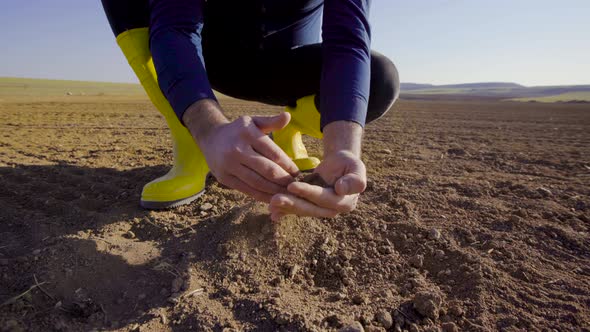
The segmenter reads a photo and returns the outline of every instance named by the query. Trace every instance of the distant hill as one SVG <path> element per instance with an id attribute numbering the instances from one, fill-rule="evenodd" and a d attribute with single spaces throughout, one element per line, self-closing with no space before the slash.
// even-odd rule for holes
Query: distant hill
<path id="1" fill-rule="evenodd" d="M 511 88 L 509 89 L 518 88 L 523 88 L 525 87 L 516 83 L 506 82 L 483 82 L 481 83 L 468 83 L 460 84 L 438 85 L 429 84 L 411 83 L 401 83 L 401 87 L 402 91 L 418 90 L 433 89 L 492 89 Z"/>
<path id="2" fill-rule="evenodd" d="M 551 102 L 590 102 L 590 85 L 554 86 L 537 86 L 529 87 L 509 82 L 483 82 L 479 83 L 473 83 L 442 85 L 438 85 L 418 83 L 401 83 L 401 93 L 408 98 L 425 98 L 429 96 L 451 96 L 446 98 L 460 99 L 467 97 L 486 97 L 494 99 L 524 101 Z M 128 83 L 90 82 L 80 81 L 0 77 L 0 96 L 3 100 L 7 97 L 56 96 L 146 96 L 140 84 Z M 217 93 L 218 98 L 228 98 L 221 94 Z"/>
<path id="3" fill-rule="evenodd" d="M 508 99 L 521 101 L 525 100 L 530 101 L 559 101 L 566 102 L 571 100 L 563 99 L 574 95 L 579 100 L 586 100 L 590 101 L 590 85 L 554 86 L 538 86 L 528 87 L 516 83 L 506 82 L 484 82 L 480 83 L 474 83 L 443 85 L 438 85 L 415 83 L 401 83 L 401 93 L 407 95 L 460 95 L 478 97 L 494 97 L 500 99 Z"/>

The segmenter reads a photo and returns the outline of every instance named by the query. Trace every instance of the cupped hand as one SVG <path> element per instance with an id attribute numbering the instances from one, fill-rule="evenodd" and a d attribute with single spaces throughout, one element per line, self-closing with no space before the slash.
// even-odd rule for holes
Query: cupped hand
<path id="1" fill-rule="evenodd" d="M 326 218 L 332 218 L 341 213 L 349 212 L 355 209 L 359 194 L 366 189 L 366 169 L 364 163 L 356 154 L 349 151 L 339 151 L 327 155 L 313 173 L 318 173 L 329 186 L 325 188 L 302 182 L 294 182 L 288 185 L 288 193 L 278 193 L 272 197 L 269 208 L 272 220 L 277 221 L 284 216 L 290 214 Z"/>
<path id="2" fill-rule="evenodd" d="M 200 145 L 211 172 L 221 184 L 240 191 L 260 201 L 270 202 L 272 196 L 278 193 L 286 193 L 288 185 L 292 182 L 299 171 L 295 164 L 272 140 L 267 134 L 285 127 L 290 120 L 290 113 L 284 113 L 271 117 L 257 117 L 243 116 L 232 122 L 220 124 L 210 130 L 208 135 Z"/>

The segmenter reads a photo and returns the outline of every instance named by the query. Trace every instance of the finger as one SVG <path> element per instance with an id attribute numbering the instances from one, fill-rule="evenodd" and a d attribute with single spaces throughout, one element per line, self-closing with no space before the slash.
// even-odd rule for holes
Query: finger
<path id="1" fill-rule="evenodd" d="M 245 152 L 241 161 L 243 165 L 249 168 L 258 173 L 262 177 L 279 185 L 285 187 L 290 183 L 294 181 L 293 177 L 286 171 L 282 167 L 263 156 L 258 153 L 252 149 L 248 149 L 250 150 Z"/>
<path id="2" fill-rule="evenodd" d="M 277 222 L 286 215 L 285 213 L 281 212 L 273 212 L 270 217 L 273 222 Z"/>
<path id="3" fill-rule="evenodd" d="M 276 131 L 284 128 L 289 122 L 291 118 L 290 113 L 284 112 L 276 116 L 268 117 L 256 116 L 251 118 L 254 123 L 263 133 L 267 134 L 273 131 Z"/>
<path id="4" fill-rule="evenodd" d="M 287 187 L 288 191 L 318 206 L 341 212 L 350 212 L 355 208 L 356 198 L 355 200 L 356 195 L 337 195 L 332 188 L 322 188 L 322 187 L 302 182 L 293 182 Z"/>
<path id="5" fill-rule="evenodd" d="M 286 187 L 279 185 L 264 178 L 259 174 L 255 171 L 243 165 L 238 165 L 235 169 L 232 174 L 248 185 L 252 188 L 256 188 L 256 190 L 267 193 L 272 194 L 281 193 L 286 191 Z"/>
<path id="6" fill-rule="evenodd" d="M 325 208 L 317 206 L 301 198 L 292 195 L 278 194 L 272 197 L 270 204 L 288 213 L 295 214 L 301 216 L 306 216 L 326 218 L 332 218 L 338 215 L 338 211 Z"/>
<path id="7" fill-rule="evenodd" d="M 252 146 L 256 152 L 264 156 L 273 162 L 277 164 L 290 174 L 294 176 L 298 174 L 299 170 L 295 163 L 289 158 L 283 150 L 266 135 L 261 135 L 252 142 Z"/>
<path id="8" fill-rule="evenodd" d="M 270 215 L 271 220 L 274 221 L 278 221 L 287 213 L 280 208 L 276 206 L 269 204 L 268 207 Z"/>
<path id="9" fill-rule="evenodd" d="M 340 195 L 349 195 L 362 193 L 366 188 L 366 179 L 358 174 L 350 173 L 343 176 L 337 180 L 334 187 L 337 194 Z"/>
<path id="10" fill-rule="evenodd" d="M 232 175 L 228 175 L 223 183 L 229 187 L 230 187 L 248 195 L 253 198 L 259 201 L 269 203 L 273 195 L 255 189 L 249 185 L 238 178 Z"/>

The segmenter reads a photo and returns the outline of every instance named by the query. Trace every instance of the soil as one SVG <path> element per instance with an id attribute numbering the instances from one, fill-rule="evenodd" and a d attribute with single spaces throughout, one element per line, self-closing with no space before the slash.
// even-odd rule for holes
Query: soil
<path id="1" fill-rule="evenodd" d="M 325 188 L 326 188 L 330 187 L 328 183 L 326 183 L 323 179 L 318 173 L 308 172 L 301 172 L 297 178 L 296 177 L 295 181 L 304 182 L 313 185 L 319 186 Z"/>
<path id="2" fill-rule="evenodd" d="M 329 220 L 289 217 L 273 225 L 264 206 L 211 180 L 204 195 L 195 203 L 169 211 L 144 211 L 137 205 L 142 185 L 165 172 L 172 160 L 171 142 L 163 119 L 146 99 L 103 97 L 64 97 L 44 100 L 4 99 L 0 107 L 0 331 L 235 331 L 248 330 L 319 331 L 323 330 L 376 331 L 590 331 L 590 107 L 582 104 L 542 104 L 500 102 L 492 100 L 401 100 L 384 118 L 366 127 L 364 155 L 370 181 L 354 212 Z M 229 99 L 222 101 L 232 118 L 255 109 L 257 114 L 273 114 L 281 109 Z M 308 149 L 318 156 L 317 141 L 307 140 Z"/>

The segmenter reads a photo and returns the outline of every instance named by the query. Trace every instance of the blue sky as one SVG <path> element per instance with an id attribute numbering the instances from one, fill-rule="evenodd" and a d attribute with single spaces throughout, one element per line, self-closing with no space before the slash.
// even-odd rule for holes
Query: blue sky
<path id="1" fill-rule="evenodd" d="M 394 0 L 373 0 L 371 18 L 373 30 L 373 48 L 391 57 L 398 67 L 402 81 L 438 84 L 491 81 L 511 81 L 527 85 L 590 84 L 590 18 L 590 0 Z M 126 82 L 136 81 L 115 43 L 99 0 L 0 0 L 0 76 L 48 78 Z"/>

